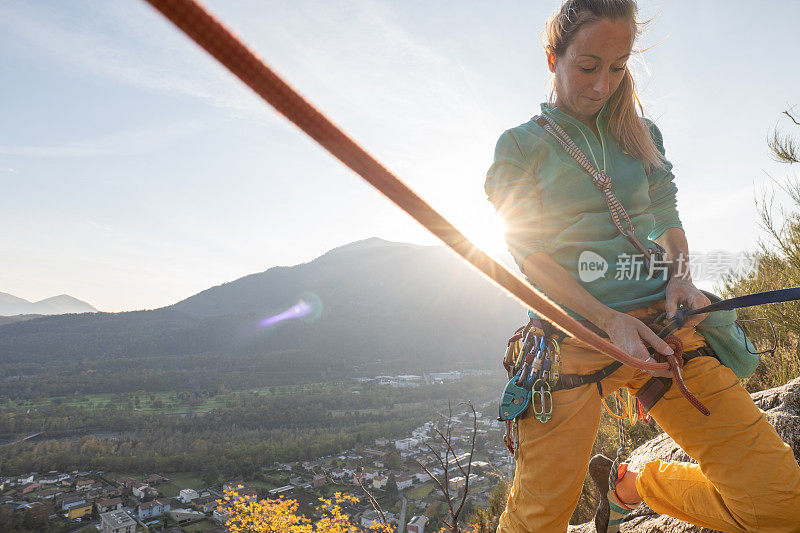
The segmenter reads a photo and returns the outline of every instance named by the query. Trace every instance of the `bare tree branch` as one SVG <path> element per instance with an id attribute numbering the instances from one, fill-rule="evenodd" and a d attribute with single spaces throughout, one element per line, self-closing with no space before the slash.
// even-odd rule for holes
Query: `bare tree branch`
<path id="1" fill-rule="evenodd" d="M 468 459 L 467 472 L 465 476 L 465 482 L 462 500 L 454 516 L 454 521 L 457 522 L 457 519 L 465 503 L 467 495 L 469 491 L 469 479 L 471 470 L 471 466 L 474 454 L 475 442 L 477 431 L 477 415 L 474 406 L 469 400 L 468 402 L 462 402 L 462 404 L 466 404 L 471 410 L 473 415 L 473 429 L 471 443 L 471 447 Z"/>
<path id="2" fill-rule="evenodd" d="M 465 405 L 472 411 L 473 425 L 470 450 L 466 463 L 466 469 L 452 445 L 452 406 L 448 400 L 449 415 L 447 419 L 445 431 L 436 429 L 437 435 L 441 438 L 445 448 L 444 458 L 430 444 L 425 443 L 426 447 L 431 451 L 442 466 L 444 473 L 442 482 L 419 460 L 416 461 L 434 481 L 447 502 L 450 519 L 443 519 L 443 524 L 453 533 L 460 533 L 458 519 L 465 505 L 469 490 L 469 480 L 471 473 L 471 468 L 474 455 L 477 432 L 477 415 L 474 406 L 471 402 L 460 402 L 458 406 Z M 453 502 L 454 498 L 450 496 L 449 477 L 450 452 L 453 456 L 453 461 L 464 476 L 464 485 L 462 497 L 458 507 L 454 509 Z"/>
<path id="3" fill-rule="evenodd" d="M 325 480 L 334 485 L 354 487 L 360 487 L 367 496 L 374 510 L 379 513 L 382 526 L 383 525 L 388 525 L 384 512 L 378 502 L 363 484 L 361 477 L 358 473 L 354 473 L 354 480 L 358 483 L 346 483 L 335 481 L 327 475 Z"/>
<path id="4" fill-rule="evenodd" d="M 446 493 L 446 490 L 442 485 L 439 479 L 422 463 L 417 459 L 417 463 L 421 466 L 432 480 L 436 483 L 440 490 L 444 493 Z"/>
<path id="5" fill-rule="evenodd" d="M 800 123 L 794 115 L 794 108 L 792 107 L 788 110 L 783 111 L 783 115 L 784 114 L 796 125 L 800 126 Z"/>
<path id="6" fill-rule="evenodd" d="M 454 459 L 453 459 L 458 467 L 462 474 L 466 475 L 466 473 L 461 465 L 457 454 L 453 448 L 449 439 L 448 438 L 445 442 L 448 448 L 448 451 L 450 451 L 453 453 Z M 440 435 L 441 437 L 441 433 L 437 431 Z M 442 438 L 444 439 L 443 435 Z"/>

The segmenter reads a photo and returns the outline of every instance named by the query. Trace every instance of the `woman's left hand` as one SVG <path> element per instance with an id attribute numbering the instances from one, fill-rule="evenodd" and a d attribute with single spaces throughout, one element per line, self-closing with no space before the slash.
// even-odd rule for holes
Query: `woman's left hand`
<path id="1" fill-rule="evenodd" d="M 666 289 L 666 314 L 668 319 L 672 318 L 681 304 L 690 309 L 695 309 L 710 305 L 710 300 L 701 292 L 694 285 L 691 280 L 674 277 L 668 281 Z M 684 324 L 684 328 L 694 327 L 707 317 L 708 313 L 690 316 Z"/>

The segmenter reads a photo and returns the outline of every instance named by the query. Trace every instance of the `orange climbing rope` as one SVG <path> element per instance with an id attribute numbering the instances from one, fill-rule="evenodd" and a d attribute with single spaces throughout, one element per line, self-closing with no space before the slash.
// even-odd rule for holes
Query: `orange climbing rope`
<path id="1" fill-rule="evenodd" d="M 449 222 L 296 92 L 218 21 L 194 0 L 146 0 L 277 110 L 285 116 L 332 154 L 424 226 L 442 241 L 511 295 L 575 339 L 632 367 L 648 371 L 663 371 L 672 370 L 677 378 L 679 370 L 670 363 L 647 362 L 634 358 L 589 330 L 571 317 L 555 303 L 477 247 Z"/>

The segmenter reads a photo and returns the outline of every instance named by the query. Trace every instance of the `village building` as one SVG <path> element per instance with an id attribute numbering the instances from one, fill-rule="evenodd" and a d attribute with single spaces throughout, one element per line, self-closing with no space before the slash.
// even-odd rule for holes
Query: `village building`
<path id="1" fill-rule="evenodd" d="M 78 492 L 90 490 L 95 483 L 94 479 L 87 480 L 79 481 L 75 483 L 75 488 Z"/>
<path id="2" fill-rule="evenodd" d="M 190 505 L 193 510 L 200 511 L 204 512 L 204 509 L 209 502 L 214 500 L 214 498 L 201 496 L 196 499 L 192 500 Z"/>
<path id="3" fill-rule="evenodd" d="M 166 478 L 157 474 L 151 474 L 146 477 L 143 481 L 151 486 L 156 486 L 160 484 L 167 483 L 170 481 L 169 478 Z"/>
<path id="4" fill-rule="evenodd" d="M 381 517 L 377 510 L 372 509 L 361 514 L 360 523 L 363 527 L 370 527 L 373 525 L 381 523 Z M 390 524 L 398 522 L 396 515 L 392 513 L 388 512 L 383 513 L 385 520 Z"/>
<path id="5" fill-rule="evenodd" d="M 381 518 L 379 514 L 376 510 L 371 510 L 362 514 L 360 521 L 361 526 L 368 528 L 374 525 L 379 524 Z"/>
<path id="6" fill-rule="evenodd" d="M 111 499 L 102 499 L 95 502 L 95 504 L 98 514 L 107 512 L 115 510 L 120 510 L 122 507 L 122 502 L 121 498 L 113 498 Z"/>
<path id="7" fill-rule="evenodd" d="M 428 518 L 423 515 L 419 516 L 415 516 L 411 519 L 407 525 L 406 530 L 407 533 L 425 533 L 425 526 L 428 522 Z"/>
<path id="8" fill-rule="evenodd" d="M 284 486 L 269 490 L 269 494 L 270 498 L 275 498 L 282 495 L 285 496 L 292 494 L 294 491 L 294 487 L 295 486 L 291 485 Z"/>
<path id="9" fill-rule="evenodd" d="M 101 527 L 101 533 L 135 533 L 137 523 L 126 512 L 119 510 L 103 513 L 100 515 Z"/>
<path id="10" fill-rule="evenodd" d="M 133 478 L 125 476 L 127 477 L 122 477 L 115 480 L 115 481 L 121 488 L 123 494 L 130 494 L 134 485 L 141 482 Z"/>
<path id="11" fill-rule="evenodd" d="M 179 526 L 185 524 L 205 518 L 205 514 L 200 512 L 183 509 L 178 509 L 169 511 L 168 514 Z"/>
<path id="12" fill-rule="evenodd" d="M 188 503 L 195 499 L 199 497 L 197 491 L 193 489 L 181 489 L 178 498 L 182 503 Z"/>
<path id="13" fill-rule="evenodd" d="M 418 440 L 414 438 L 408 438 L 402 439 L 395 440 L 395 449 L 403 451 L 407 451 L 415 447 L 419 444 Z"/>
<path id="14" fill-rule="evenodd" d="M 144 499 L 158 495 L 158 491 L 152 487 L 145 483 L 141 482 L 135 482 L 132 486 L 132 494 L 140 499 Z"/>
<path id="15" fill-rule="evenodd" d="M 412 477 L 406 474 L 402 474 L 395 477 L 398 489 L 401 490 L 411 487 L 413 483 Z"/>
<path id="16" fill-rule="evenodd" d="M 58 488 L 51 488 L 40 491 L 37 497 L 41 499 L 52 499 L 61 494 L 63 494 L 63 490 Z"/>
<path id="17" fill-rule="evenodd" d="M 81 505 L 86 503 L 85 497 L 78 495 L 70 494 L 63 498 L 60 503 L 62 510 L 67 510 L 74 506 Z"/>
<path id="18" fill-rule="evenodd" d="M 220 508 L 218 508 L 213 511 L 212 516 L 213 520 L 220 524 L 224 525 L 230 518 L 230 515 L 226 514 L 227 513 L 222 512 Z"/>
<path id="19" fill-rule="evenodd" d="M 28 494 L 37 490 L 41 487 L 38 483 L 31 482 L 26 484 L 22 486 L 21 493 L 22 494 Z"/>
<path id="20" fill-rule="evenodd" d="M 137 515 L 141 521 L 143 520 L 159 516 L 171 510 L 171 504 L 169 499 L 163 498 L 165 499 L 158 499 L 143 503 L 139 505 Z"/>
<path id="21" fill-rule="evenodd" d="M 86 517 L 87 516 L 91 516 L 93 507 L 92 503 L 85 503 L 84 503 L 70 507 L 67 512 L 67 518 L 71 520 L 73 519 Z"/>
<path id="22" fill-rule="evenodd" d="M 459 476 L 450 479 L 450 482 L 453 487 L 457 489 L 464 487 L 465 483 L 465 479 L 463 476 Z M 475 474 L 470 472 L 469 479 L 471 483 L 479 477 Z"/>
<path id="23" fill-rule="evenodd" d="M 459 463 L 460 465 L 465 466 L 469 459 L 470 454 L 467 452 L 465 452 L 452 458 L 447 463 L 449 467 L 457 467 Z"/>
<path id="24" fill-rule="evenodd" d="M 363 454 L 370 457 L 376 458 L 380 460 L 385 460 L 388 454 L 386 451 L 375 450 L 373 449 L 366 448 L 363 450 Z"/>
<path id="25" fill-rule="evenodd" d="M 430 476 L 426 473 L 428 472 L 420 471 L 422 472 L 417 472 L 413 474 L 413 476 L 418 482 L 422 483 L 426 482 L 430 480 Z"/>

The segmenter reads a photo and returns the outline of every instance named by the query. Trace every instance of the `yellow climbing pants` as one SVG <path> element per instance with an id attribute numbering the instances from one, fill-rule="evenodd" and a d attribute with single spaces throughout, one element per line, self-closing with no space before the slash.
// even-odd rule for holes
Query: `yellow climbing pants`
<path id="1" fill-rule="evenodd" d="M 790 447 L 783 442 L 731 370 L 711 357 L 696 357 L 685 364 L 684 372 L 686 385 L 712 412 L 708 417 L 697 412 L 673 385 L 651 410 L 652 417 L 699 466 L 691 463 L 652 461 L 639 471 L 636 481 L 637 491 L 651 509 L 700 526 L 727 532 L 800 532 L 800 470 Z M 506 508 L 500 520 L 498 532 L 564 533 L 582 490 L 601 415 L 601 396 L 595 383 L 553 393 L 553 417 L 543 425 L 529 412 L 519 423 L 520 442 L 515 475 Z M 562 372 L 566 374 L 589 374 L 613 362 L 611 358 L 567 339 L 561 346 Z M 624 386 L 633 394 L 653 376 L 624 365 L 601 382 L 603 396 Z M 689 328 L 677 333 L 688 352 L 705 344 L 704 338 Z M 663 302 L 658 306 L 636 310 L 634 316 L 653 315 L 663 309 Z"/>

